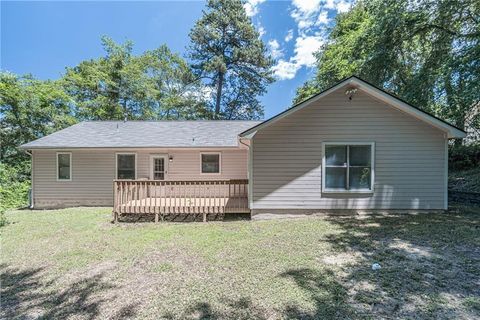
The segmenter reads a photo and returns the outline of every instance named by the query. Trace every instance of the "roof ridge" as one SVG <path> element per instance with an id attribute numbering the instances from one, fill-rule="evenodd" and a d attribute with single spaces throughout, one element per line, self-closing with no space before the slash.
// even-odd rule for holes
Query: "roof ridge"
<path id="1" fill-rule="evenodd" d="M 125 122 L 126 121 L 120 120 L 85 120 L 78 123 L 93 123 L 97 122 L 102 123 L 123 123 L 136 122 L 141 123 L 150 122 L 154 123 L 155 122 L 261 122 L 264 120 L 209 120 L 202 119 L 198 120 L 129 120 Z"/>

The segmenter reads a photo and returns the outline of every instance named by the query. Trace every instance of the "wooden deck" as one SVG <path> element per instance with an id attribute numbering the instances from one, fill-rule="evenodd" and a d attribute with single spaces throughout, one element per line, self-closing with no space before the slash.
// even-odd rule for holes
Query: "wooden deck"
<path id="1" fill-rule="evenodd" d="M 167 216 L 174 214 L 193 215 L 201 214 L 206 222 L 208 214 L 217 214 L 222 217 L 226 213 L 243 213 L 250 212 L 248 206 L 248 180 L 181 181 L 114 180 L 114 206 L 113 213 L 115 222 L 119 216 L 129 214 L 155 215 L 155 221 L 163 220 Z"/>

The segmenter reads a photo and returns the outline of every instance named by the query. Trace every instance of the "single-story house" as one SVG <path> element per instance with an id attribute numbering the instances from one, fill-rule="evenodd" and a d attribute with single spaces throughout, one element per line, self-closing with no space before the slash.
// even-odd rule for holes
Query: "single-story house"
<path id="1" fill-rule="evenodd" d="M 174 212 L 193 213 L 215 211 L 222 212 L 247 211 L 253 214 L 285 214 L 365 210 L 420 210 L 447 209 L 448 139 L 465 137 L 464 131 L 395 97 L 388 93 L 353 76 L 265 121 L 93 121 L 80 123 L 20 146 L 32 154 L 32 202 L 34 208 L 44 208 L 74 206 L 112 206 L 117 214 L 136 212 L 153 213 L 162 215 Z"/>

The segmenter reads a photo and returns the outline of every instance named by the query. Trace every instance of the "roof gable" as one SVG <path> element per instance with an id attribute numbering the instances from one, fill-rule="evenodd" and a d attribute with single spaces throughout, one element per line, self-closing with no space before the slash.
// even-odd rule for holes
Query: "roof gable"
<path id="1" fill-rule="evenodd" d="M 267 120 L 241 133 L 239 137 L 252 138 L 256 132 L 272 124 L 285 117 L 306 107 L 328 95 L 340 89 L 350 87 L 360 89 L 368 94 L 392 107 L 404 112 L 447 133 L 448 138 L 463 138 L 467 135 L 464 131 L 448 123 L 443 120 L 413 106 L 385 91 L 376 87 L 369 83 L 355 76 L 351 76 L 335 85 L 290 108 Z"/>

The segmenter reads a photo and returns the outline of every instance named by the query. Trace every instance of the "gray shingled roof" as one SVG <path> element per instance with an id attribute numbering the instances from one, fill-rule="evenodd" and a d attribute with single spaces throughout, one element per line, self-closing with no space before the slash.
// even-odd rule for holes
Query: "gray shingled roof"
<path id="1" fill-rule="evenodd" d="M 82 122 L 21 146 L 24 149 L 47 148 L 109 148 L 146 147 L 233 147 L 238 145 L 237 138 L 239 133 L 260 123 L 256 121 L 129 121 L 125 122 L 119 121 L 93 121 L 89 122 Z"/>

